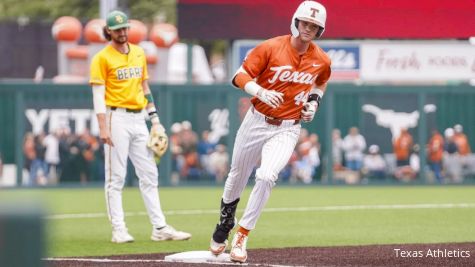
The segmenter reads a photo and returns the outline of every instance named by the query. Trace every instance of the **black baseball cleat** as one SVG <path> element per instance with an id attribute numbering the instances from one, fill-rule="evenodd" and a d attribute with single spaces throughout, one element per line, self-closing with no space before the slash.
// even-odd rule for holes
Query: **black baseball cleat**
<path id="1" fill-rule="evenodd" d="M 230 231 L 232 230 L 237 223 L 237 219 L 235 218 L 235 214 L 237 207 L 237 205 L 240 199 L 239 198 L 234 201 L 230 203 L 226 204 L 221 200 L 220 220 L 215 229 L 213 233 L 212 238 L 210 242 L 210 250 L 213 255 L 218 255 L 224 252 L 226 248 Z"/>

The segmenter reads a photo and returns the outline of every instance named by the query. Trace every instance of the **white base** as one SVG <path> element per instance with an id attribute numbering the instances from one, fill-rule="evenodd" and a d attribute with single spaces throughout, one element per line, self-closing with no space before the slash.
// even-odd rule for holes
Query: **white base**
<path id="1" fill-rule="evenodd" d="M 217 256 L 213 255 L 210 251 L 189 251 L 187 252 L 178 253 L 166 256 L 165 256 L 164 260 L 167 261 L 174 262 L 197 263 L 203 263 L 212 262 L 216 263 L 223 262 L 231 262 L 230 257 L 228 253 L 223 253 Z"/>

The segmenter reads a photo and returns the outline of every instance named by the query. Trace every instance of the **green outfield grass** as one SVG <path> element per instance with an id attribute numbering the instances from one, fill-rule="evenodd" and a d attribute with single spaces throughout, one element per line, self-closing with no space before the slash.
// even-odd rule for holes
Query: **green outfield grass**
<path id="1" fill-rule="evenodd" d="M 408 243 L 475 242 L 475 186 L 412 186 L 376 187 L 281 187 L 277 186 L 272 193 L 271 198 L 255 229 L 251 233 L 248 245 L 249 249 L 260 248 L 306 246 L 325 246 Z M 222 191 L 222 187 L 190 187 L 186 188 L 160 188 L 160 194 L 163 208 L 167 216 L 168 223 L 178 228 L 192 233 L 194 237 L 190 241 L 153 242 L 149 238 L 152 229 L 147 216 L 142 214 L 145 210 L 138 188 L 129 188 L 124 191 L 124 207 L 126 211 L 129 231 L 136 239 L 135 243 L 123 244 L 114 244 L 110 243 L 111 229 L 106 215 L 104 195 L 102 188 L 17 190 L 3 190 L 0 194 L 0 202 L 32 201 L 44 203 L 49 216 L 78 214 L 80 218 L 65 218 L 49 217 L 45 220 L 49 257 L 60 257 L 175 252 L 207 249 L 210 236 L 218 219 L 218 207 Z M 248 187 L 239 206 L 238 217 L 242 214 L 250 191 Z M 462 204 L 470 204 L 466 207 L 454 207 L 434 205 L 426 207 L 419 204 Z M 91 218 L 80 217 L 85 214 L 96 216 Z M 341 210 L 336 206 L 344 206 Z"/>

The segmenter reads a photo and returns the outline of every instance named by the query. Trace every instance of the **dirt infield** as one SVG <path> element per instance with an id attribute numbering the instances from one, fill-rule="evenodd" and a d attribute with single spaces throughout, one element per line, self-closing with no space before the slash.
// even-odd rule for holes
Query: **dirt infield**
<path id="1" fill-rule="evenodd" d="M 248 259 L 247 266 L 405 266 L 409 267 L 418 266 L 475 266 L 475 242 L 471 243 L 418 244 L 353 246 L 335 247 L 315 247 L 268 249 L 256 249 L 248 251 Z M 56 261 L 46 260 L 46 266 L 57 267 L 86 267 L 99 266 L 130 267 L 135 266 L 172 266 L 177 267 L 200 266 L 217 266 L 222 265 L 227 266 L 240 265 L 242 264 L 209 264 L 205 263 L 195 264 L 176 263 L 162 261 L 167 254 L 145 254 L 143 255 L 128 255 L 88 258 Z"/>

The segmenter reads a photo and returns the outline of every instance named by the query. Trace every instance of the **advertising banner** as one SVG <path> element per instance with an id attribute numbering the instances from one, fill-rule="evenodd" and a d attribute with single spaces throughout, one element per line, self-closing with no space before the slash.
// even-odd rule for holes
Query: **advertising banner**
<path id="1" fill-rule="evenodd" d="M 455 43 L 432 43 L 402 42 L 396 43 L 361 43 L 361 78 L 366 81 L 395 82 L 434 82 L 457 81 L 468 81 L 475 78 L 475 46 L 469 44 Z"/>

